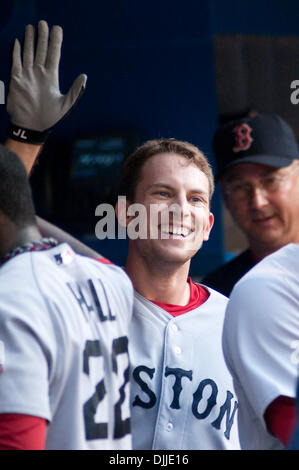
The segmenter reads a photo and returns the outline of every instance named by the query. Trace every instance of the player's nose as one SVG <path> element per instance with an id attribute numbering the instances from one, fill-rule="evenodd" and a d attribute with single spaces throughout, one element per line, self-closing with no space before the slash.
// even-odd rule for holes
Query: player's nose
<path id="1" fill-rule="evenodd" d="M 184 218 L 185 216 L 190 214 L 190 207 L 186 194 L 183 193 L 183 192 L 177 194 L 175 200 L 175 204 L 178 208 L 179 213 L 180 211 L 181 218 Z"/>

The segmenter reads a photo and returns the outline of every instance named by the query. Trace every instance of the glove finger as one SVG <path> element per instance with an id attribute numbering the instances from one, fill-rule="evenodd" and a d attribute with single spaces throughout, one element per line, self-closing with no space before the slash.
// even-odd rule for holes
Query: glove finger
<path id="1" fill-rule="evenodd" d="M 23 66 L 26 67 L 32 67 L 33 65 L 34 51 L 34 30 L 33 26 L 29 24 L 29 25 L 26 26 L 23 50 Z"/>
<path id="2" fill-rule="evenodd" d="M 35 65 L 40 65 L 44 66 L 46 61 L 48 46 L 48 42 L 49 30 L 47 22 L 43 20 L 41 20 L 38 24 L 38 37 L 36 53 L 35 60 Z"/>
<path id="3" fill-rule="evenodd" d="M 61 27 L 59 26 L 53 26 L 51 30 L 50 37 L 49 45 L 46 63 L 46 68 L 53 70 L 58 72 L 58 68 L 61 54 L 61 47 L 63 36 L 63 31 Z"/>
<path id="4" fill-rule="evenodd" d="M 82 74 L 77 77 L 72 86 L 65 97 L 64 98 L 63 108 L 65 113 L 71 109 L 71 108 L 76 102 L 85 90 L 86 86 L 87 79 L 87 75 L 83 74 Z"/>
<path id="5" fill-rule="evenodd" d="M 12 62 L 11 75 L 14 76 L 20 76 L 22 71 L 21 51 L 21 48 L 20 43 L 18 39 L 15 39 L 15 41 L 12 56 Z"/>

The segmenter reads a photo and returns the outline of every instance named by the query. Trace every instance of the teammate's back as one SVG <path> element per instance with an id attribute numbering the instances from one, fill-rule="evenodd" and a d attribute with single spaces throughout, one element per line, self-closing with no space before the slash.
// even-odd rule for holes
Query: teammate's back
<path id="1" fill-rule="evenodd" d="M 127 449 L 131 447 L 129 401 L 129 372 L 127 336 L 132 307 L 132 289 L 129 279 L 120 268 L 76 255 L 68 245 L 64 244 L 46 251 L 21 254 L 10 260 L 0 269 L 0 330 L 5 349 L 5 361 L 0 378 L 0 413 L 19 413 L 41 417 L 49 422 L 46 441 L 46 449 Z"/>

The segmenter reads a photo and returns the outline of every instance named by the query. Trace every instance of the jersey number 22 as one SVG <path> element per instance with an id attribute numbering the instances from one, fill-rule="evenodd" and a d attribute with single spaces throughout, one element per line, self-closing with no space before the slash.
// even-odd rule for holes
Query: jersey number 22
<path id="1" fill-rule="evenodd" d="M 99 423 L 95 423 L 95 415 L 99 405 L 107 393 L 103 376 L 102 380 L 97 383 L 94 394 L 86 401 L 83 407 L 86 439 L 88 440 L 99 439 L 108 439 L 108 423 L 103 422 Z M 125 387 L 129 380 L 129 367 L 127 367 L 123 373 L 124 381 L 119 390 L 120 397 L 118 401 L 114 406 L 114 429 L 113 438 L 118 440 L 130 432 L 130 418 L 123 420 L 122 418 L 121 407 L 125 400 Z M 98 339 L 93 341 L 87 341 L 85 346 L 83 358 L 83 372 L 89 375 L 89 357 L 102 357 L 102 352 L 100 342 Z M 113 373 L 118 374 L 117 356 L 124 353 L 128 354 L 128 337 L 120 337 L 113 340 L 111 357 L 112 363 L 112 369 Z"/>

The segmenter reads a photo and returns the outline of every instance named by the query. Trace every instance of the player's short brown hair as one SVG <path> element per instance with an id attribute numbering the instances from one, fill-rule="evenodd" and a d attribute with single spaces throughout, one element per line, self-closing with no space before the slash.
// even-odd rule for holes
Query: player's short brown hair
<path id="1" fill-rule="evenodd" d="M 172 138 L 165 139 L 149 140 L 139 147 L 136 150 L 125 162 L 122 169 L 120 184 L 120 194 L 126 196 L 129 201 L 134 202 L 136 189 L 140 176 L 141 169 L 146 161 L 150 158 L 158 154 L 167 153 L 173 153 L 184 156 L 191 163 L 196 165 L 207 177 L 209 184 L 209 199 L 211 200 L 214 190 L 214 176 L 210 165 L 204 154 L 195 146 L 187 142 L 176 140 Z"/>

